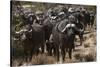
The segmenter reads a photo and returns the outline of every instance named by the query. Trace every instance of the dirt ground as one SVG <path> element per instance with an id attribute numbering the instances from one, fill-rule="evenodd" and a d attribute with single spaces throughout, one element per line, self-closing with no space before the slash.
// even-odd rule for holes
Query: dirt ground
<path id="1" fill-rule="evenodd" d="M 79 46 L 79 43 L 80 41 L 77 35 L 76 38 L 76 42 L 75 43 L 76 47 L 75 45 L 75 50 L 73 50 L 72 57 L 72 59 L 69 59 L 68 55 L 66 52 L 66 57 L 65 62 L 61 63 L 60 61 L 61 64 L 73 63 L 88 62 L 92 62 L 96 61 L 96 31 L 91 31 L 93 32 L 90 32 L 86 34 L 84 34 L 84 40 L 82 46 Z M 17 59 L 13 60 L 12 65 L 16 66 L 21 65 L 25 66 L 28 65 L 37 65 L 52 64 L 56 64 L 56 61 L 54 56 L 49 56 L 45 53 L 46 54 L 40 54 L 37 56 L 35 56 L 33 55 L 32 61 L 28 63 L 24 62 L 21 58 L 19 59 Z"/>

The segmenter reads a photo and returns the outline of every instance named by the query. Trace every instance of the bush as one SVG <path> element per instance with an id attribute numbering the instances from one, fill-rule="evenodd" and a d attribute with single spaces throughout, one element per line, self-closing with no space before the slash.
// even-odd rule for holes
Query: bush
<path id="1" fill-rule="evenodd" d="M 88 43 L 86 44 L 84 44 L 85 49 L 86 48 L 90 47 L 90 44 Z"/>
<path id="2" fill-rule="evenodd" d="M 90 53 L 85 55 L 80 59 L 80 61 L 87 62 L 91 62 L 96 60 L 96 55 L 94 53 Z"/>
<path id="3" fill-rule="evenodd" d="M 78 53 L 74 55 L 75 59 L 78 59 L 79 60 L 81 56 L 80 53 Z"/>

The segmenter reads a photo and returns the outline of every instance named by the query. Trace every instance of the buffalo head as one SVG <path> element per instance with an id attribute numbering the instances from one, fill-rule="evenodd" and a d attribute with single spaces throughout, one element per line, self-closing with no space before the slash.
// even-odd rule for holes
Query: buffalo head
<path id="1" fill-rule="evenodd" d="M 30 25 L 27 25 L 23 27 L 20 31 L 16 31 L 15 34 L 17 37 L 14 37 L 17 39 L 22 41 L 32 38 L 32 29 Z"/>

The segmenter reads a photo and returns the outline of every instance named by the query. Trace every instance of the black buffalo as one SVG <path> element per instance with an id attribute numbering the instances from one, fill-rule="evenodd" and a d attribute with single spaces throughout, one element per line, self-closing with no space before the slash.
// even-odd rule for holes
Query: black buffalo
<path id="1" fill-rule="evenodd" d="M 34 54 L 37 55 L 39 52 L 39 48 L 43 49 L 42 52 L 44 51 L 44 44 L 45 42 L 44 37 L 44 33 L 43 26 L 42 26 L 38 24 L 31 25 L 30 24 L 26 25 L 23 27 L 24 28 L 19 31 L 15 33 L 20 35 L 20 39 L 19 37 L 22 47 L 23 45 L 24 51 L 24 56 L 26 61 L 28 61 L 28 58 L 30 62 L 32 58 L 33 53 Z"/>
<path id="2" fill-rule="evenodd" d="M 92 11 L 88 12 L 90 13 L 90 26 L 93 27 L 95 18 L 95 13 Z"/>
<path id="3" fill-rule="evenodd" d="M 80 40 L 80 45 L 82 45 L 83 37 L 83 35 L 85 28 L 86 21 L 85 20 L 86 17 L 78 10 L 75 12 L 68 15 L 70 16 L 71 15 L 75 17 L 76 19 L 75 18 L 76 24 L 75 22 L 76 26 L 80 29 L 83 29 L 83 32 L 81 33 L 77 32 L 75 33 L 79 36 Z"/>
<path id="4" fill-rule="evenodd" d="M 55 51 L 57 57 L 57 61 L 59 61 L 59 55 L 60 57 L 59 53 L 60 55 L 59 48 L 61 50 L 62 60 L 64 61 L 65 60 L 66 50 L 68 50 L 69 57 L 71 60 L 72 56 L 72 48 L 73 50 L 75 46 L 74 41 L 76 33 L 77 32 L 81 33 L 79 32 L 84 31 L 79 29 L 78 29 L 75 23 L 72 22 L 76 20 L 73 20 L 73 18 L 72 20 L 73 16 L 71 16 L 71 20 L 73 21 L 69 21 L 70 19 L 66 20 L 66 22 L 61 22 L 57 23 L 55 27 L 53 28 L 52 32 L 53 36 L 53 40 L 55 45 L 56 46 Z"/>

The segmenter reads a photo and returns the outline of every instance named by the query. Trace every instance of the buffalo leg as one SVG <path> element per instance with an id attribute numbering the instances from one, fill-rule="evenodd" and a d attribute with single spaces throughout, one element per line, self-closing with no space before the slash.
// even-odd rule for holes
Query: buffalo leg
<path id="1" fill-rule="evenodd" d="M 44 52 L 44 46 L 46 45 L 42 45 L 41 47 L 42 51 L 43 54 Z"/>
<path id="2" fill-rule="evenodd" d="M 48 50 L 49 55 L 51 56 L 52 54 L 52 50 L 51 46 Z"/>
<path id="3" fill-rule="evenodd" d="M 47 42 L 46 45 L 47 46 L 46 50 L 48 51 L 48 55 L 52 56 L 50 55 L 52 55 L 52 50 L 50 42 Z"/>
<path id="4" fill-rule="evenodd" d="M 31 50 L 29 58 L 29 61 L 33 60 L 32 59 L 33 54 L 33 50 Z"/>
<path id="5" fill-rule="evenodd" d="M 59 47 L 56 47 L 56 57 L 58 63 L 59 60 Z"/>
<path id="6" fill-rule="evenodd" d="M 53 53 L 55 57 L 56 55 L 56 47 L 53 47 Z"/>
<path id="7" fill-rule="evenodd" d="M 80 47 L 82 45 L 83 37 L 83 35 L 81 34 L 79 34 L 80 42 Z"/>
<path id="8" fill-rule="evenodd" d="M 28 52 L 24 50 L 24 58 L 25 62 L 28 62 Z"/>
<path id="9" fill-rule="evenodd" d="M 69 58 L 72 59 L 72 48 L 69 48 L 68 55 L 69 53 Z"/>
<path id="10" fill-rule="evenodd" d="M 65 61 L 65 48 L 61 48 L 61 52 L 63 61 Z"/>

